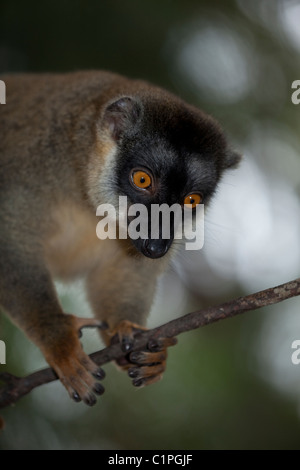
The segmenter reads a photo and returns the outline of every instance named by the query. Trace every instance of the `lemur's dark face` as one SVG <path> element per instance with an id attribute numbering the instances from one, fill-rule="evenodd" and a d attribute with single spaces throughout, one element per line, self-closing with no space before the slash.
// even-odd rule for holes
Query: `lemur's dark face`
<path id="1" fill-rule="evenodd" d="M 115 190 L 118 194 L 127 196 L 130 204 L 139 203 L 145 205 L 148 211 L 148 237 L 131 241 L 139 252 L 150 258 L 159 258 L 168 252 L 174 237 L 174 226 L 171 225 L 170 237 L 166 239 L 162 238 L 160 225 L 158 239 L 151 239 L 151 204 L 165 204 L 170 206 L 176 203 L 184 207 L 184 204 L 190 204 L 190 211 L 199 203 L 207 204 L 215 191 L 224 169 L 237 165 L 240 157 L 228 149 L 225 137 L 215 121 L 200 111 L 167 94 L 164 98 L 160 97 L 156 99 L 144 97 L 124 97 L 112 103 L 106 110 L 105 119 L 112 136 L 118 145 L 115 186 Z"/>

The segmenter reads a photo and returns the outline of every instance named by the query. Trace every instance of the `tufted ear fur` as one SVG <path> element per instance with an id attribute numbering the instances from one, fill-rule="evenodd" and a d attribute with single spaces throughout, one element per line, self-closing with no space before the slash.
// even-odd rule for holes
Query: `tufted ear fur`
<path id="1" fill-rule="evenodd" d="M 242 158 L 242 155 L 236 151 L 228 150 L 226 153 L 225 159 L 224 160 L 224 164 L 223 168 L 225 169 L 230 168 L 237 168 Z"/>
<path id="2" fill-rule="evenodd" d="M 117 142 L 121 139 L 125 132 L 128 133 L 132 133 L 134 130 L 138 121 L 140 120 L 142 113 L 142 105 L 137 99 L 127 96 L 123 96 L 125 97 L 120 98 L 108 105 L 104 113 L 104 124 L 108 130 L 112 138 Z"/>

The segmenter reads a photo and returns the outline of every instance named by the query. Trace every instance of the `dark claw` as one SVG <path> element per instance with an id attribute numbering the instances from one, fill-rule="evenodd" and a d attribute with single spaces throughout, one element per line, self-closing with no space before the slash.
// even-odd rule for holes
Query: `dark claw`
<path id="1" fill-rule="evenodd" d="M 138 352 L 134 352 L 130 354 L 129 358 L 131 362 L 138 363 L 141 358 L 141 354 Z"/>
<path id="2" fill-rule="evenodd" d="M 73 395 L 73 400 L 76 402 L 80 402 L 81 400 L 81 399 L 77 392 L 74 392 Z"/>
<path id="3" fill-rule="evenodd" d="M 136 387 L 138 387 L 142 386 L 144 382 L 143 379 L 135 379 L 137 380 L 133 380 L 132 384 Z"/>
<path id="4" fill-rule="evenodd" d="M 83 398 L 84 403 L 89 406 L 93 406 L 95 405 L 97 400 L 96 401 L 96 397 L 92 394 L 91 394 L 87 395 L 87 396 Z"/>
<path id="5" fill-rule="evenodd" d="M 99 368 L 96 372 L 92 374 L 95 378 L 100 379 L 100 380 L 105 378 L 106 375 L 103 369 Z"/>
<path id="6" fill-rule="evenodd" d="M 139 373 L 138 369 L 134 368 L 130 368 L 128 371 L 128 374 L 130 378 L 134 378 L 133 379 L 138 377 Z"/>
<path id="7" fill-rule="evenodd" d="M 124 337 L 122 340 L 122 349 L 124 352 L 128 352 L 132 349 L 133 345 L 133 341 L 132 339 L 128 337 Z"/>
<path id="8" fill-rule="evenodd" d="M 93 390 L 97 395 L 101 395 L 103 394 L 105 390 L 103 386 L 100 384 L 98 383 L 94 385 Z"/>
<path id="9" fill-rule="evenodd" d="M 158 340 L 150 339 L 148 343 L 148 349 L 152 352 L 159 352 L 161 349 L 161 345 L 159 341 Z"/>

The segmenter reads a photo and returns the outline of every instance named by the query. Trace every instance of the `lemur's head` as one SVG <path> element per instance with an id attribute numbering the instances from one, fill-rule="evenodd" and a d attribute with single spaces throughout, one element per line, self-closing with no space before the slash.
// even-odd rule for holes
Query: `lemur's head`
<path id="1" fill-rule="evenodd" d="M 210 117 L 163 90 L 149 87 L 134 94 L 116 97 L 108 103 L 104 110 L 101 123 L 102 135 L 107 142 L 109 150 L 100 179 L 100 186 L 105 189 L 105 193 L 113 196 L 109 202 L 117 203 L 115 196 L 127 196 L 129 205 L 138 203 L 144 205 L 148 211 L 148 225 L 147 234 L 136 239 L 132 239 L 132 243 L 138 251 L 150 258 L 160 258 L 170 249 L 174 236 L 174 227 L 171 223 L 170 236 L 166 239 L 162 237 L 161 219 L 159 223 L 158 238 L 151 238 L 151 229 L 154 223 L 151 217 L 151 208 L 153 204 L 166 204 L 170 206 L 177 202 L 182 208 L 188 203 L 191 211 L 199 204 L 207 204 L 214 193 L 224 170 L 237 166 L 241 156 L 229 149 L 225 137 L 218 124 Z M 133 217 L 128 217 L 128 224 Z"/>

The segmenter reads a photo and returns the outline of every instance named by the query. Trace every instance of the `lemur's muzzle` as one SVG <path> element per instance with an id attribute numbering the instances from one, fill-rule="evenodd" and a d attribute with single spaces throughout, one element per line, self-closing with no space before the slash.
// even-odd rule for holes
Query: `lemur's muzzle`
<path id="1" fill-rule="evenodd" d="M 162 257 L 166 254 L 172 244 L 173 238 L 171 239 L 144 239 L 141 248 L 142 253 L 146 256 L 153 259 Z"/>

